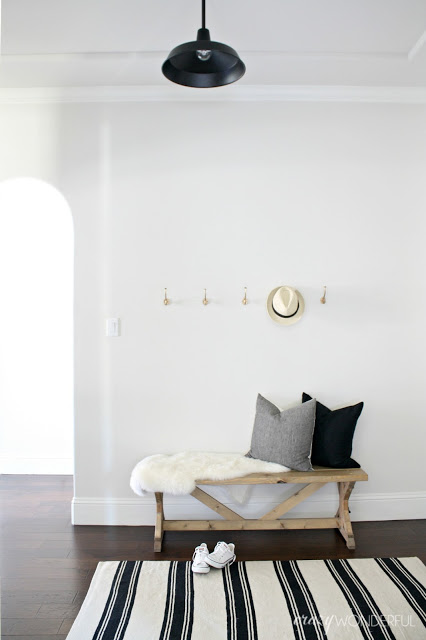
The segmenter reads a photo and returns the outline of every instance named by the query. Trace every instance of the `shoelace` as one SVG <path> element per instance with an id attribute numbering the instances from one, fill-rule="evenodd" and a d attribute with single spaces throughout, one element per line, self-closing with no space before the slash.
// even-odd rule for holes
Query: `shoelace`
<path id="1" fill-rule="evenodd" d="M 230 550 L 226 542 L 221 541 L 217 543 L 217 544 L 214 551 L 219 551 L 223 549 L 225 551 L 229 551 L 230 553 Z M 235 562 L 236 558 L 235 552 L 234 552 L 232 560 L 229 562 L 227 566 L 229 566 L 233 564 Z"/>
<path id="2" fill-rule="evenodd" d="M 197 547 L 196 547 L 192 557 L 192 560 L 194 560 L 197 554 L 197 552 L 201 552 L 203 551 L 206 553 L 208 553 L 208 550 L 203 546 L 199 546 Z"/>
<path id="3" fill-rule="evenodd" d="M 231 554 L 231 550 L 229 548 L 228 544 L 223 541 L 221 541 L 217 543 L 215 548 L 214 553 L 223 551 L 224 552 L 230 552 Z M 234 554 L 234 560 L 231 562 L 234 562 L 235 558 L 235 552 Z"/>

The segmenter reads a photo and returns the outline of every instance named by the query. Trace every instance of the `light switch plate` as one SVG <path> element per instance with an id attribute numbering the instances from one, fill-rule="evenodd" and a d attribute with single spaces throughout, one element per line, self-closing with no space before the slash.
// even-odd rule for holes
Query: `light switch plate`
<path id="1" fill-rule="evenodd" d="M 119 337 L 120 335 L 120 318 L 108 318 L 106 321 L 106 336 L 109 337 Z"/>

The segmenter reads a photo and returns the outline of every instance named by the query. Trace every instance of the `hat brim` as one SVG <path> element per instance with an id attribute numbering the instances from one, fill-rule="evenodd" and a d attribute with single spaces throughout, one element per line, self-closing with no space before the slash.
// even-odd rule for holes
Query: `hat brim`
<path id="1" fill-rule="evenodd" d="M 273 305 L 273 300 L 275 293 L 284 285 L 282 285 L 272 290 L 268 297 L 267 302 L 267 309 L 270 316 L 274 321 L 280 324 L 285 325 L 290 325 L 295 323 L 299 321 L 304 312 L 305 306 L 304 300 L 302 295 L 298 290 L 294 290 L 298 298 L 298 304 L 299 304 L 297 312 L 292 316 L 287 318 L 280 315 L 274 310 Z"/>

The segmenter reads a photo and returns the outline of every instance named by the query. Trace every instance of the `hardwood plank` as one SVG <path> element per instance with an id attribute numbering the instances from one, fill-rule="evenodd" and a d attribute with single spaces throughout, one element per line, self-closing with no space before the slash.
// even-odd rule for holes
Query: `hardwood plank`
<path id="1" fill-rule="evenodd" d="M 117 540 L 112 539 L 104 540 L 101 542 L 95 538 L 86 538 L 84 535 L 79 537 L 78 544 L 71 547 L 63 547 L 63 553 L 67 558 L 67 551 L 73 551 L 77 548 L 82 551 L 89 551 L 94 550 L 94 551 L 102 549 L 104 552 L 110 550 L 114 551 L 117 547 Z M 135 535 L 133 539 L 121 540 L 121 547 L 123 551 L 127 550 L 130 551 L 139 548 L 140 542 Z M 71 557 L 68 552 L 68 557 Z"/>
<path id="2" fill-rule="evenodd" d="M 60 632 L 68 634 L 73 624 L 74 620 L 75 619 L 71 619 L 67 618 L 63 620 L 63 621 L 60 628 Z"/>
<path id="3" fill-rule="evenodd" d="M 30 620 L 19 618 L 2 618 L 2 634 L 9 635 L 24 635 L 39 634 L 47 636 L 58 634 L 63 621 L 62 619 L 38 619 L 34 618 Z"/>
<path id="4" fill-rule="evenodd" d="M 18 635 L 20 636 L 14 635 L 8 635 L 6 636 L 2 634 L 2 640 L 46 640 L 46 635 Z M 58 635 L 56 634 L 54 635 L 49 635 L 47 640 L 66 640 L 67 636 L 63 634 Z"/>
<path id="5" fill-rule="evenodd" d="M 69 605 L 65 604 L 59 604 L 49 603 L 41 605 L 41 606 L 36 615 L 37 618 L 48 618 L 75 619 L 79 611 L 80 607 L 78 604 L 73 604 Z"/>
<path id="6" fill-rule="evenodd" d="M 71 588 L 77 591 L 89 586 L 90 582 L 89 578 L 79 579 L 66 579 L 58 578 L 54 579 L 44 578 L 42 573 L 40 576 L 27 578 L 23 577 L 18 578 L 7 576 L 2 577 L 2 588 L 8 591 L 39 591 L 41 586 L 46 590 L 53 591 L 67 591 Z"/>
<path id="7" fill-rule="evenodd" d="M 10 600 L 6 601 L 2 600 L 1 611 L 2 618 L 32 618 L 36 616 L 41 607 L 40 603 L 33 603 L 27 602 L 25 603 L 14 600 Z"/>
<path id="8" fill-rule="evenodd" d="M 88 570 L 96 567 L 97 563 L 97 560 L 91 560 L 78 558 L 76 559 L 65 557 L 67 558 L 48 558 L 32 557 L 21 562 L 31 569 L 36 569 L 39 573 L 42 568 L 44 573 L 52 569 L 58 570 L 69 569 Z M 21 564 L 20 559 L 12 558 L 9 562 L 16 568 L 17 563 Z"/>
<path id="9" fill-rule="evenodd" d="M 38 590 L 34 591 L 16 590 L 2 590 L 2 605 L 7 607 L 7 603 L 10 602 L 19 604 L 32 603 L 38 604 L 38 607 L 45 603 L 56 603 L 69 604 L 73 603 L 77 596 L 78 591 L 46 591 Z M 42 571 L 40 574 L 40 579 L 42 582 Z M 14 618 L 19 616 L 10 616 Z"/>

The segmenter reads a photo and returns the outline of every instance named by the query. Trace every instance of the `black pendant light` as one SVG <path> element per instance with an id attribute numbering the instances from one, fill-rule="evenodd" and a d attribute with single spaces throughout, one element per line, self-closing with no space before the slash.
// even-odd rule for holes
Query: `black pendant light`
<path id="1" fill-rule="evenodd" d="M 223 86 L 239 80 L 245 74 L 245 66 L 234 49 L 222 43 L 211 41 L 209 31 L 205 26 L 205 0 L 202 0 L 202 28 L 198 30 L 196 41 L 188 42 L 174 48 L 162 66 L 162 71 L 166 78 L 175 83 L 190 87 L 205 88 Z"/>

